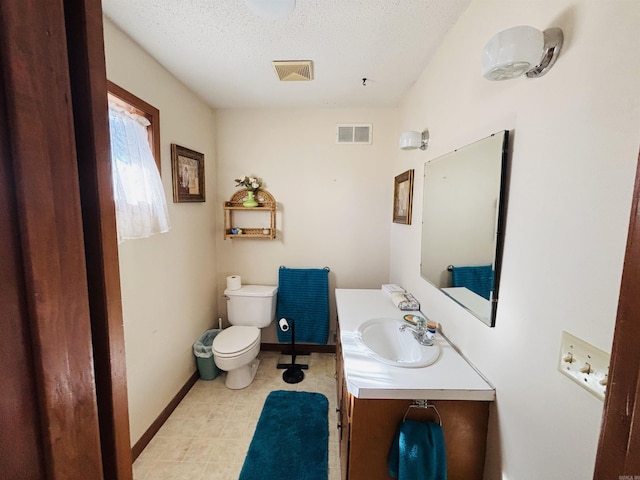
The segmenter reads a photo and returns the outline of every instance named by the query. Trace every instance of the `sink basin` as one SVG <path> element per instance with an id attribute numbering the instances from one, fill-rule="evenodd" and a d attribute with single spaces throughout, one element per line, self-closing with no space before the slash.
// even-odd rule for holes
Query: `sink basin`
<path id="1" fill-rule="evenodd" d="M 398 319 L 382 318 L 374 318 L 363 323 L 356 332 L 355 338 L 358 344 L 373 358 L 380 362 L 390 365 L 408 368 L 416 368 L 430 366 L 439 359 L 441 352 L 441 347 L 436 337 L 433 341 L 433 346 L 424 346 L 419 344 L 410 330 L 400 331 L 400 326 L 407 324 L 403 321 Z"/>

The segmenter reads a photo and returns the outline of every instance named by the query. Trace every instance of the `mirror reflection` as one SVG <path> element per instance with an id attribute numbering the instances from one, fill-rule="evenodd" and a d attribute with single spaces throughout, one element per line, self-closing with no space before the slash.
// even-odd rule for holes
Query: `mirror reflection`
<path id="1" fill-rule="evenodd" d="M 503 234 L 502 230 L 504 203 L 504 172 L 506 164 L 508 141 L 508 131 L 501 131 L 486 138 L 425 163 L 423 204 L 421 259 L 421 274 L 423 278 L 442 290 L 445 294 L 464 307 L 489 326 L 494 326 L 498 295 L 499 277 Z"/>

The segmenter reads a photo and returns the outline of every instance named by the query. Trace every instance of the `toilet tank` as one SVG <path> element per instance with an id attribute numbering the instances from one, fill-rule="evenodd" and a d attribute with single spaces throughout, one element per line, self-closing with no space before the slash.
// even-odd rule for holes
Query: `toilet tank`
<path id="1" fill-rule="evenodd" d="M 230 324 L 234 325 L 255 326 L 259 328 L 263 328 L 269 325 L 275 317 L 276 305 L 277 286 L 253 285 L 243 285 L 241 288 L 233 290 L 226 289 L 224 293 L 227 298 L 227 308 L 228 320 Z"/>

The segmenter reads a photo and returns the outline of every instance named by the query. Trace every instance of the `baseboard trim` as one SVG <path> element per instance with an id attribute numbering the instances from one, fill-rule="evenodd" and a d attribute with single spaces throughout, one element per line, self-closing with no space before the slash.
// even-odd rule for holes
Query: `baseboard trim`
<path id="1" fill-rule="evenodd" d="M 303 344 L 295 343 L 295 349 L 296 353 L 304 354 L 305 353 L 336 353 L 336 346 L 333 344 Z M 286 351 L 291 348 L 289 343 L 261 343 L 261 350 L 266 351 Z"/>
<path id="2" fill-rule="evenodd" d="M 135 444 L 132 448 L 132 460 L 135 461 L 159 430 L 199 378 L 198 370 L 196 371 L 187 381 L 156 419 Z"/>

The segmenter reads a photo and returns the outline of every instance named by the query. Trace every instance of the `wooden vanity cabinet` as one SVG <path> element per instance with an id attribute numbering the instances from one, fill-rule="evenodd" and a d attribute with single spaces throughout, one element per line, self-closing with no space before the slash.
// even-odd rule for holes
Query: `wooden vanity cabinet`
<path id="1" fill-rule="evenodd" d="M 348 393 L 344 376 L 341 347 L 338 341 L 337 350 L 337 364 L 338 427 L 340 431 L 340 460 L 342 480 L 389 480 L 393 478 L 388 473 L 387 458 L 398 427 L 407 412 L 407 419 L 423 421 L 438 421 L 433 409 L 409 408 L 413 400 L 381 399 L 359 399 Z M 440 400 L 429 402 L 436 407 L 441 418 L 446 447 L 448 480 L 482 480 L 484 472 L 485 454 L 490 402 L 481 401 Z"/>
<path id="2" fill-rule="evenodd" d="M 336 381 L 337 403 L 337 423 L 339 444 L 341 479 L 346 480 L 347 476 L 347 469 L 348 463 L 342 460 L 348 458 L 349 452 L 349 438 L 350 434 L 349 415 L 348 407 L 349 403 L 349 398 L 344 377 L 344 371 L 342 359 L 342 350 L 340 342 L 338 341 L 336 347 Z M 339 339 L 339 326 L 337 334 Z"/>

